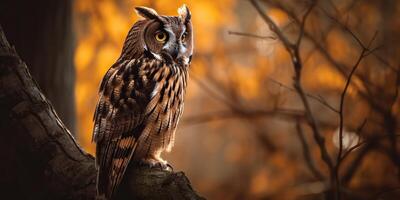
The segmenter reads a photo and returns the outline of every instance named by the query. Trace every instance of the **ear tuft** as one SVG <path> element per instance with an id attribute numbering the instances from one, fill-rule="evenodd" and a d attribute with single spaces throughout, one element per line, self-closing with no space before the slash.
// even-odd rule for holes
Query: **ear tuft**
<path id="1" fill-rule="evenodd" d="M 188 7 L 184 4 L 179 8 L 178 9 L 178 13 L 180 18 L 186 22 L 190 20 L 191 18 L 191 14 Z"/>
<path id="2" fill-rule="evenodd" d="M 136 12 L 138 15 L 143 17 L 147 19 L 155 19 L 159 17 L 158 13 L 154 10 L 154 9 L 142 6 L 138 7 L 135 7 Z"/>

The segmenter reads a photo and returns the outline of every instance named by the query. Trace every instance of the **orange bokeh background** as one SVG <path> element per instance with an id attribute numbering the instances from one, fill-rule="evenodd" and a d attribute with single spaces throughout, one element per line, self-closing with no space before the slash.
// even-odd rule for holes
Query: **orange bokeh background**
<path id="1" fill-rule="evenodd" d="M 299 110 L 304 109 L 296 94 L 276 82 L 292 87 L 293 70 L 289 55 L 278 40 L 268 39 L 263 40 L 231 34 L 230 31 L 248 32 L 264 36 L 274 36 L 248 1 L 234 0 L 171 1 L 165 0 L 80 0 L 74 2 L 74 17 L 77 45 L 75 55 L 77 82 L 75 91 L 78 117 L 78 141 L 89 153 L 94 154 L 94 145 L 91 141 L 93 124 L 92 119 L 97 99 L 98 86 L 104 74 L 119 56 L 126 35 L 132 25 L 138 18 L 133 10 L 135 6 L 150 6 L 163 15 L 177 15 L 176 9 L 186 3 L 192 12 L 195 40 L 195 55 L 190 71 L 190 77 L 185 104 L 185 111 L 177 131 L 176 143 L 172 152 L 163 156 L 178 170 L 184 171 L 200 194 L 213 199 L 255 199 L 269 197 L 273 199 L 292 199 L 300 195 L 306 195 L 320 192 L 326 189 L 325 184 L 313 180 L 304 163 L 301 150 L 301 146 L 295 133 L 295 122 L 277 117 L 243 117 L 231 116 L 232 106 L 248 110 L 269 110 L 279 107 Z M 306 40 L 302 47 L 302 56 L 305 57 L 302 83 L 308 92 L 325 97 L 334 107 L 338 107 L 339 95 L 345 84 L 346 79 L 319 53 L 314 53 L 314 46 Z M 396 170 L 387 157 L 375 152 L 361 163 L 360 171 L 351 183 L 352 188 L 368 183 L 368 185 L 396 185 L 396 178 L 385 172 Z M 341 30 L 333 30 L 325 34 L 324 48 L 337 60 L 351 66 L 359 53 L 359 48 Z M 374 115 L 367 103 L 358 99 L 358 92 L 365 89 L 358 78 L 354 78 L 348 92 L 349 106 L 346 110 L 346 128 L 353 131 L 365 118 Z M 332 141 L 338 125 L 337 115 L 313 101 L 313 110 L 322 123 L 328 124 L 323 130 L 329 152 L 334 155 L 337 150 Z M 355 15 L 367 12 L 369 17 L 357 21 L 358 17 L 348 20 L 349 25 L 358 25 L 362 27 L 378 27 L 381 22 L 378 8 L 367 4 L 362 4 L 354 10 Z M 280 27 L 284 28 L 292 23 L 288 15 L 279 9 L 270 7 L 265 10 Z M 388 78 L 391 69 L 384 68 L 374 69 L 362 73 L 373 74 L 373 80 L 378 84 L 385 85 L 394 80 Z M 318 147 L 310 144 L 310 150 L 316 164 L 323 172 L 327 173 L 327 169 L 320 157 Z M 315 24 L 321 25 L 326 22 L 316 18 L 310 18 L 310 22 L 306 27 L 313 31 Z M 370 166 L 378 161 L 381 163 L 379 168 L 375 168 L 372 175 Z M 362 32 L 362 38 L 371 38 L 373 32 Z M 307 134 L 308 143 L 313 143 L 312 134 Z M 374 64 L 362 63 L 363 68 Z M 369 130 L 375 130 L 374 125 L 369 125 Z M 287 35 L 292 36 L 290 26 Z M 344 7 L 343 2 L 338 9 Z M 399 107 L 397 102 L 394 109 Z"/>

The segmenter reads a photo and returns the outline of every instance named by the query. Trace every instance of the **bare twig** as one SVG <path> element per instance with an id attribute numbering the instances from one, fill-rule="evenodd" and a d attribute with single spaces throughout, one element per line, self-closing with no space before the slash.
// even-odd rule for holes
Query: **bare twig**
<path id="1" fill-rule="evenodd" d="M 340 191 L 343 187 L 340 186 L 339 173 L 339 167 L 341 162 L 351 151 L 366 143 L 362 142 L 343 154 L 343 144 L 344 106 L 346 94 L 353 78 L 358 79 L 360 84 L 352 84 L 361 98 L 370 105 L 371 108 L 383 116 L 386 131 L 393 136 L 397 130 L 396 117 L 392 112 L 392 102 L 396 102 L 399 91 L 400 79 L 398 75 L 395 88 L 395 97 L 390 99 L 390 103 L 383 104 L 374 98 L 373 90 L 369 88 L 373 83 L 369 78 L 355 72 L 362 61 L 368 55 L 373 54 L 379 61 L 388 66 L 395 72 L 400 73 L 398 69 L 396 69 L 385 60 L 379 57 L 374 52 L 379 48 L 369 49 L 376 36 L 376 32 L 368 44 L 364 44 L 360 38 L 347 27 L 346 23 L 342 23 L 341 17 L 333 17 L 326 12 L 323 12 L 335 23 L 327 29 L 338 27 L 343 32 L 350 35 L 358 45 L 363 49 L 355 65 L 350 66 L 337 60 L 315 39 L 311 33 L 305 30 L 305 25 L 307 16 L 311 11 L 313 6 L 311 6 L 302 17 L 297 17 L 294 11 L 288 9 L 282 6 L 279 1 L 267 0 L 263 0 L 283 10 L 300 29 L 300 33 L 295 43 L 291 42 L 271 19 L 260 7 L 256 0 L 249 0 L 273 32 L 275 33 L 291 56 L 292 61 L 295 72 L 294 81 L 294 89 L 299 95 L 304 106 L 306 117 L 314 135 L 314 138 L 320 148 L 322 160 L 327 164 L 331 173 L 331 186 L 335 195 L 335 199 L 341 199 Z M 339 152 L 337 156 L 337 163 L 333 165 L 327 152 L 323 141 L 323 137 L 320 133 L 306 97 L 310 97 L 303 89 L 301 85 L 301 71 L 304 64 L 299 55 L 299 50 L 302 38 L 307 38 L 321 54 L 346 80 L 345 87 L 341 94 L 340 105 L 338 112 L 340 120 L 340 128 L 339 132 L 340 142 Z M 374 145 L 374 143 L 367 145 L 357 156 L 345 176 L 347 182 L 356 169 L 354 163 L 359 163 Z M 396 150 L 396 140 L 391 138 L 392 150 L 392 158 L 396 165 L 400 166 L 400 160 L 397 155 Z M 324 104 L 323 98 L 312 98 L 326 106 L 332 110 L 335 110 Z M 340 13 L 333 3 L 332 3 L 337 15 L 344 15 Z M 292 91 L 293 89 L 278 82 L 278 84 Z M 351 6 L 352 8 L 356 1 L 352 2 Z"/>
<path id="2" fill-rule="evenodd" d="M 233 31 L 228 31 L 229 36 L 230 35 L 234 35 L 247 37 L 259 39 L 270 40 L 276 40 L 277 38 L 273 36 L 261 36 L 254 34 L 250 33 L 246 33 Z"/>
<path id="3" fill-rule="evenodd" d="M 343 174 L 342 178 L 342 182 L 345 186 L 346 185 L 351 181 L 355 173 L 363 159 L 372 149 L 374 149 L 381 140 L 386 139 L 392 137 L 389 135 L 380 135 L 376 133 L 373 137 L 366 139 L 362 142 L 356 145 L 356 147 L 349 149 L 352 153 L 355 149 L 360 148 L 360 151 L 355 158 L 354 158 L 344 174 Z M 393 137 L 398 138 L 400 138 L 400 134 L 397 134 Z M 343 156 L 343 160 L 347 156 Z M 398 140 L 397 138 L 396 141 Z"/>
<path id="4" fill-rule="evenodd" d="M 340 180 L 339 176 L 340 164 L 342 160 L 343 143 L 343 139 L 344 117 L 344 103 L 346 94 L 351 81 L 354 74 L 364 57 L 368 56 L 373 50 L 369 50 L 370 46 L 375 39 L 377 34 L 377 31 L 374 35 L 366 47 L 361 41 L 347 26 L 343 25 L 341 26 L 353 37 L 359 44 L 362 48 L 362 50 L 348 77 L 344 88 L 341 94 L 340 102 L 339 115 L 339 151 L 337 157 L 337 161 L 335 167 L 335 179 L 336 179 L 335 183 L 337 184 L 336 188 L 340 188 Z M 336 190 L 338 199 L 341 197 L 340 190 Z"/>
<path id="5" fill-rule="evenodd" d="M 303 38 L 304 33 L 305 25 L 307 18 L 311 12 L 314 7 L 316 2 L 314 1 L 310 2 L 312 3 L 308 8 L 301 21 L 300 30 L 300 35 L 299 33 L 298 38 L 296 42 L 296 47 L 299 48 L 301 44 L 301 42 Z"/>
<path id="6" fill-rule="evenodd" d="M 368 46 L 364 46 L 364 44 L 360 43 L 360 46 L 362 46 L 362 51 L 359 56 L 350 73 L 348 77 L 344 88 L 341 94 L 340 102 L 339 115 L 340 122 L 339 129 L 339 152 L 337 158 L 337 164 L 338 166 L 340 162 L 343 149 L 343 135 L 344 117 L 343 113 L 345 97 L 349 86 L 351 82 L 352 78 L 354 74 L 361 62 L 364 57 L 369 55 L 370 49 L 369 51 L 369 47 L 374 40 L 376 36 L 376 34 L 375 34 L 369 43 Z M 345 29 L 351 32 L 348 28 Z M 351 34 L 355 37 L 356 37 L 355 34 Z M 359 39 L 356 40 L 359 41 Z"/>
<path id="7" fill-rule="evenodd" d="M 311 33 L 305 30 L 304 31 L 304 37 L 310 41 L 318 51 L 325 59 L 327 61 L 344 77 L 347 78 L 348 74 L 346 69 L 351 67 L 347 67 L 347 65 L 338 61 L 323 47 L 319 41 L 315 39 Z M 379 112 L 383 112 L 384 110 L 381 105 L 376 102 L 371 97 L 372 95 L 366 86 L 367 80 L 356 74 L 354 75 L 361 80 L 362 86 L 354 85 L 357 90 L 359 94 L 364 100 L 370 104 L 373 109 Z M 268 1 L 269 3 L 285 12 L 299 27 L 301 27 L 302 21 L 296 16 L 294 12 L 288 9 L 284 6 L 278 1 Z M 349 4 L 349 7 L 345 8 L 343 13 L 346 13 L 354 7 L 359 0 L 356 0 Z M 328 33 L 334 26 L 332 25 L 327 27 Z M 339 21 L 336 20 L 334 24 L 338 25 Z M 366 91 L 361 90 L 360 88 L 365 88 Z M 327 36 L 327 33 L 323 34 Z"/>
<path id="8" fill-rule="evenodd" d="M 369 88 L 370 87 L 366 87 L 367 83 L 370 84 L 370 82 L 366 79 L 361 76 L 354 75 L 358 77 L 357 78 L 361 80 L 362 87 L 366 89 L 366 91 L 360 90 L 360 86 L 354 85 L 357 90 L 359 95 L 376 111 L 384 116 L 386 124 L 390 126 L 385 127 L 387 133 L 394 133 L 395 127 L 391 127 L 396 123 L 392 123 L 395 121 L 393 115 L 389 113 L 387 109 L 383 105 L 378 103 L 375 99 Z M 305 37 L 311 41 L 314 45 L 317 50 L 325 57 L 327 61 L 331 63 L 343 76 L 347 76 L 346 68 L 348 68 L 346 65 L 335 60 L 325 48 L 321 45 L 319 43 L 309 32 L 305 32 Z M 292 13 L 286 9 L 282 5 L 280 8 L 287 12 L 289 16 L 291 16 L 298 26 L 301 26 L 301 21 Z M 336 24 L 346 32 L 350 30 L 338 20 L 334 20 L 335 24 Z M 362 43 L 360 39 L 356 35 L 350 31 L 350 34 L 355 40 L 358 44 Z M 393 150 L 392 157 L 397 166 L 399 164 L 398 159 L 396 155 L 395 150 Z M 364 156 L 370 148 L 366 148 L 365 153 L 360 153 L 359 156 Z M 393 149 L 395 149 L 396 144 L 395 140 L 392 140 Z M 375 49 L 367 52 L 366 54 L 374 54 Z M 387 65 L 388 62 L 378 58 L 382 62 Z M 353 171 L 351 167 L 346 175 Z M 356 161 L 361 160 L 361 158 L 357 156 Z M 365 44 L 360 46 L 365 47 Z M 395 69 L 392 66 L 391 69 Z"/>
<path id="9" fill-rule="evenodd" d="M 297 119 L 296 126 L 296 132 L 298 137 L 300 141 L 302 146 L 303 154 L 305 161 L 308 167 L 315 177 L 320 180 L 324 180 L 325 179 L 324 176 L 318 169 L 315 165 L 312 159 L 310 152 L 310 150 L 305 137 L 304 134 L 303 130 L 299 121 Z"/>
<path id="10" fill-rule="evenodd" d="M 284 44 L 284 46 L 291 55 L 294 53 L 293 50 L 294 45 L 287 39 L 279 28 L 271 18 L 265 14 L 263 10 L 260 6 L 256 0 L 250 0 L 250 1 L 255 8 L 263 19 L 267 24 L 272 32 L 274 32 L 282 43 Z"/>
<path id="11" fill-rule="evenodd" d="M 371 143 L 375 143 L 383 139 L 387 139 L 388 135 L 380 135 L 372 138 L 366 139 L 365 140 L 358 143 L 354 146 L 350 148 L 346 151 L 342 157 L 342 163 L 348 155 L 356 149 L 357 149 L 364 145 Z M 397 137 L 399 137 L 400 135 L 398 134 L 394 136 Z"/>
<path id="12" fill-rule="evenodd" d="M 321 96 L 320 95 L 316 96 L 313 95 L 309 93 L 305 93 L 305 95 L 311 99 L 312 99 L 327 107 L 330 110 L 336 113 L 339 113 L 339 111 L 331 105 Z M 268 77 L 269 80 L 274 83 L 290 91 L 295 92 L 297 91 L 295 89 L 284 84 L 270 77 Z"/>
<path id="13" fill-rule="evenodd" d="M 305 108 L 305 112 L 308 123 L 312 130 L 314 138 L 320 150 L 322 160 L 325 162 L 331 172 L 333 172 L 333 164 L 330 156 L 327 150 L 325 145 L 324 138 L 321 134 L 318 127 L 315 119 L 312 113 L 308 100 L 300 82 L 301 76 L 302 65 L 301 58 L 299 54 L 299 47 L 291 43 L 269 16 L 265 14 L 256 0 L 250 0 L 250 2 L 270 28 L 278 37 L 290 55 L 292 59 L 293 66 L 295 70 L 294 86 L 300 97 L 302 101 Z M 311 7 L 302 18 L 305 20 L 311 11 L 315 4 L 314 3 L 309 6 Z M 301 39 L 296 42 L 299 46 Z M 300 33 L 300 36 L 304 33 Z M 305 22 L 300 23 L 305 24 Z"/>

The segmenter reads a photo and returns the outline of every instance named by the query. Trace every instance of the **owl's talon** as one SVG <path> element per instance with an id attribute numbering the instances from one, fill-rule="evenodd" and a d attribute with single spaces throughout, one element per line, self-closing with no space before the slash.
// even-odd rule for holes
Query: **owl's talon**
<path id="1" fill-rule="evenodd" d="M 173 166 L 168 163 L 166 163 L 167 170 L 166 168 L 166 170 L 173 172 L 174 171 Z"/>
<path id="2" fill-rule="evenodd" d="M 154 164 L 156 165 L 153 166 L 153 168 L 157 168 L 163 170 L 164 168 L 164 166 L 162 165 L 165 165 L 160 162 L 158 162 Z"/>
<path id="3" fill-rule="evenodd" d="M 141 160 L 137 162 L 137 165 L 141 167 L 144 167 L 152 169 L 157 169 L 162 170 L 173 171 L 173 169 L 171 165 L 167 163 L 162 162 L 155 160 Z"/>

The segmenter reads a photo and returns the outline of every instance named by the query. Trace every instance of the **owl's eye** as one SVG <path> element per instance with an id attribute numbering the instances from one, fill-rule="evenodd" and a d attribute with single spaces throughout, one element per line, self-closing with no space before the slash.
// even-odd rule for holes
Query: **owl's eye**
<path id="1" fill-rule="evenodd" d="M 186 31 L 181 37 L 181 40 L 184 41 L 186 40 L 188 34 L 187 33 Z"/>
<path id="2" fill-rule="evenodd" d="M 157 32 L 155 35 L 155 39 L 159 42 L 163 43 L 165 42 L 167 38 L 167 34 L 164 32 Z"/>

